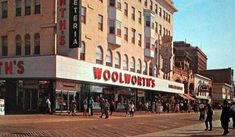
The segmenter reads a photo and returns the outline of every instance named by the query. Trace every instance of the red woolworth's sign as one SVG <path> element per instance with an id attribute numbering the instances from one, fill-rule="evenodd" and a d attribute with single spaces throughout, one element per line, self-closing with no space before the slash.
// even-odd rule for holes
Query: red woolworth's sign
<path id="1" fill-rule="evenodd" d="M 14 74 L 14 72 L 18 74 L 23 74 L 24 72 L 24 61 L 18 61 L 15 60 L 11 61 L 0 61 L 0 75 L 6 74 L 4 75 L 10 75 Z"/>
<path id="2" fill-rule="evenodd" d="M 113 80 L 111 81 L 115 83 L 126 84 L 130 84 L 139 86 L 148 87 L 154 88 L 155 86 L 155 80 L 151 78 L 147 78 L 140 76 L 133 75 L 119 72 L 116 71 L 110 72 L 111 71 L 107 69 L 103 70 L 102 68 L 98 68 L 94 67 L 94 78 L 99 80 L 103 79 L 104 81 L 108 81 Z"/>

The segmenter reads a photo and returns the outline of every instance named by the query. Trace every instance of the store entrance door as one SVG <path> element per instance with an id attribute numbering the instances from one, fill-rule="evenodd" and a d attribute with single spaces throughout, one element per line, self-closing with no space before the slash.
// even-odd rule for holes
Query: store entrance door
<path id="1" fill-rule="evenodd" d="M 71 102 L 76 99 L 76 92 L 74 91 L 57 91 L 56 94 L 56 111 L 59 112 L 68 112 L 70 109 Z"/>
<path id="2" fill-rule="evenodd" d="M 18 104 L 20 107 L 22 111 L 26 112 L 30 112 L 37 111 L 38 107 L 37 103 L 38 101 L 38 91 L 33 89 L 26 89 L 22 90 L 19 90 L 18 93 Z"/>

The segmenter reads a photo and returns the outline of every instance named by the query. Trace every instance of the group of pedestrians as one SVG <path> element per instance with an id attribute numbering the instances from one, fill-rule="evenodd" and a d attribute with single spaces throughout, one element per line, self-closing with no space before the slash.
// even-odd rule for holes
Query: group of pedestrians
<path id="1" fill-rule="evenodd" d="M 133 102 L 134 101 L 130 101 L 126 100 L 125 103 L 125 104 L 126 118 L 128 116 L 133 117 L 135 112 L 136 107 L 135 106 Z"/>
<path id="2" fill-rule="evenodd" d="M 223 134 L 221 135 L 227 135 L 229 133 L 228 129 L 229 125 L 230 117 L 232 117 L 233 123 L 233 128 L 235 128 L 235 103 L 233 102 L 231 106 L 229 104 L 227 100 L 224 100 L 222 107 L 222 111 L 220 117 L 221 125 L 223 129 Z M 200 104 L 199 107 L 200 114 L 199 119 L 200 120 L 204 120 L 206 114 L 205 124 L 206 128 L 205 130 L 208 131 L 212 131 L 212 127 L 213 127 L 212 123 L 213 117 L 213 110 L 211 105 L 209 104 L 208 104 L 204 106 L 204 104 Z"/>
<path id="3" fill-rule="evenodd" d="M 88 98 L 87 96 L 83 101 L 83 107 L 84 111 L 83 112 L 83 116 L 89 116 L 87 115 L 93 116 L 94 101 L 92 97 Z"/>

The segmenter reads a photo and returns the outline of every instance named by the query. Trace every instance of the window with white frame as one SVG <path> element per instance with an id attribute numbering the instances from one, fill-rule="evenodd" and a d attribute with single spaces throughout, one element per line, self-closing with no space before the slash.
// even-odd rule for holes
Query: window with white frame
<path id="1" fill-rule="evenodd" d="M 128 28 L 126 27 L 124 27 L 124 40 L 128 41 Z"/>
<path id="2" fill-rule="evenodd" d="M 103 52 L 101 46 L 98 46 L 96 50 L 96 63 L 99 64 L 103 64 Z"/>
<path id="3" fill-rule="evenodd" d="M 141 25 L 142 21 L 142 12 L 140 11 L 138 11 L 138 17 L 139 15 L 138 20 L 138 21 Z"/>
<path id="4" fill-rule="evenodd" d="M 142 35 L 140 34 L 138 34 L 138 46 L 142 47 L 141 46 L 142 40 Z"/>
<path id="5" fill-rule="evenodd" d="M 108 49 L 106 55 L 106 66 L 112 66 L 112 53 L 110 49 Z"/>
<path id="6" fill-rule="evenodd" d="M 124 2 L 124 15 L 128 16 L 128 3 Z"/>
<path id="7" fill-rule="evenodd" d="M 120 62 L 121 58 L 120 57 L 120 53 L 118 52 L 116 52 L 115 57 L 115 62 L 114 60 L 115 64 L 115 68 L 120 68 Z"/>
<path id="8" fill-rule="evenodd" d="M 147 70 L 148 68 L 147 63 L 148 62 L 144 61 L 143 66 L 143 74 L 147 75 Z"/>
<path id="9" fill-rule="evenodd" d="M 142 60 L 138 59 L 137 64 L 136 68 L 137 66 L 137 73 L 141 73 L 141 61 Z"/>
<path id="10" fill-rule="evenodd" d="M 135 72 L 135 60 L 133 56 L 130 61 L 130 71 Z"/>
<path id="11" fill-rule="evenodd" d="M 123 60 L 123 70 L 128 70 L 128 57 L 125 53 Z"/>
<path id="12" fill-rule="evenodd" d="M 83 41 L 81 42 L 80 55 L 80 60 L 85 60 L 85 42 Z"/>
<path id="13" fill-rule="evenodd" d="M 135 19 L 135 9 L 136 8 L 132 7 L 132 12 L 131 17 L 134 21 Z"/>

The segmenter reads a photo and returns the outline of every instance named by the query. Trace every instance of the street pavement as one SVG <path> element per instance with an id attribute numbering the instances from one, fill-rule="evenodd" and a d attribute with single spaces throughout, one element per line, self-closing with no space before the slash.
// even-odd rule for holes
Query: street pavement
<path id="1" fill-rule="evenodd" d="M 74 116 L 69 115 L 65 114 L 43 115 L 39 114 L 25 115 L 12 115 L 0 116 L 0 136 L 3 137 L 58 137 L 167 137 L 165 136 L 174 137 L 178 136 L 199 137 L 208 137 L 221 136 L 223 131 L 220 125 L 219 116 L 221 111 L 215 111 L 213 123 L 213 131 L 204 131 L 205 127 L 204 122 L 198 120 L 198 113 L 163 113 L 159 115 L 151 113 L 143 112 L 137 112 L 134 117 L 126 117 L 125 113 L 119 112 L 115 113 L 108 119 L 101 119 L 98 114 L 91 116 L 86 117 L 79 113 L 78 115 Z M 235 129 L 229 129 L 230 133 L 226 136 L 231 136 L 235 137 Z"/>

